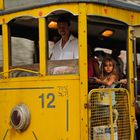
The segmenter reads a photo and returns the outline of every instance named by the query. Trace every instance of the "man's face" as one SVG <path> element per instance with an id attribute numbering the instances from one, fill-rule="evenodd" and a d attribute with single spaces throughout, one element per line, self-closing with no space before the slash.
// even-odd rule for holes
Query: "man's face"
<path id="1" fill-rule="evenodd" d="M 58 25 L 58 33 L 62 36 L 69 36 L 70 29 L 69 28 L 68 24 L 65 22 L 59 22 Z"/>

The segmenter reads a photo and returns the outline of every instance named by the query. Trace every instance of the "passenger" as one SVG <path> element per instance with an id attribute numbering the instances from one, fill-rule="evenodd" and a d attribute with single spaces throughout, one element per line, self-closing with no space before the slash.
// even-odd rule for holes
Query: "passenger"
<path id="1" fill-rule="evenodd" d="M 53 51 L 52 49 L 52 54 L 50 59 L 53 60 L 57 60 L 72 59 L 78 59 L 78 42 L 77 38 L 74 37 L 70 32 L 70 21 L 65 17 L 61 17 L 60 19 L 59 17 L 57 24 L 58 22 L 58 32 L 61 36 L 61 38 L 54 46 Z"/>
<path id="2" fill-rule="evenodd" d="M 91 48 L 92 47 L 88 46 L 88 89 L 89 91 L 94 88 L 98 88 L 98 86 L 99 85 L 95 84 L 94 77 L 98 77 L 99 79 L 100 73 L 99 64 L 98 59 L 95 58 L 93 53 L 92 52 Z"/>
<path id="3" fill-rule="evenodd" d="M 114 87 L 118 88 L 122 87 L 120 88 L 126 88 L 127 90 L 127 79 L 119 79 L 117 83 L 116 81 L 116 86 Z"/>
<path id="4" fill-rule="evenodd" d="M 88 78 L 94 77 L 98 77 L 99 78 L 100 73 L 99 64 L 98 60 L 94 57 L 94 52 L 93 54 L 90 46 L 88 46 Z"/>
<path id="5" fill-rule="evenodd" d="M 119 83 L 123 84 L 127 84 L 127 79 L 121 79 L 120 78 Z"/>
<path id="6" fill-rule="evenodd" d="M 120 49 L 115 48 L 115 49 L 112 50 L 112 52 L 111 57 L 116 61 L 117 69 L 118 67 L 119 77 L 120 79 L 124 78 L 124 71 L 123 73 L 124 64 L 122 60 L 119 56 L 121 52 Z"/>
<path id="7" fill-rule="evenodd" d="M 99 68 L 101 68 L 101 66 L 102 62 L 105 57 L 108 57 L 106 53 L 103 51 L 98 50 L 94 52 L 94 56 L 96 56 L 98 60 L 99 64 Z"/>
<path id="8" fill-rule="evenodd" d="M 114 88 L 115 86 L 115 82 L 119 81 L 118 80 L 118 76 L 116 66 L 116 62 L 110 57 L 106 57 L 103 61 L 101 67 L 101 74 L 100 78 L 95 77 L 95 81 L 96 83 L 101 84 L 100 88 Z M 112 92 L 112 105 L 113 107 L 116 103 L 115 96 L 115 92 Z M 109 94 L 105 94 L 103 95 L 107 97 L 108 95 Z"/>
<path id="9" fill-rule="evenodd" d="M 118 76 L 117 72 L 118 74 L 116 67 L 116 63 L 112 58 L 108 57 L 106 57 L 103 61 L 101 67 L 101 74 L 100 78 L 95 77 L 95 79 L 96 83 L 104 85 L 108 87 L 111 87 L 113 84 L 114 83 L 118 81 Z"/>

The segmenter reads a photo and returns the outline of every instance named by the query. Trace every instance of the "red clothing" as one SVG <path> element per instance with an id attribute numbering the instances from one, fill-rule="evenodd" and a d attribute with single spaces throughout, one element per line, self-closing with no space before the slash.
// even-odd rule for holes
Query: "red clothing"
<path id="1" fill-rule="evenodd" d="M 94 58 L 89 57 L 88 60 L 88 77 L 95 77 L 95 73 L 94 70 L 95 63 L 99 65 L 98 60 Z"/>

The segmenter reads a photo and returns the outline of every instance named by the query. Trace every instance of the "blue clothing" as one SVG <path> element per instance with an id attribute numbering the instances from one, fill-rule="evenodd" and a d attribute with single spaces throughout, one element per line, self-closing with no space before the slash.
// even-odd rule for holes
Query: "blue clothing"
<path id="1" fill-rule="evenodd" d="M 112 92 L 112 105 L 113 107 L 116 103 L 115 96 L 115 92 Z M 100 88 L 115 88 L 116 84 L 111 84 L 113 85 L 109 86 L 102 85 Z M 102 98 L 107 98 L 109 95 L 110 94 L 104 92 L 99 94 L 101 95 L 100 96 L 104 97 Z"/>

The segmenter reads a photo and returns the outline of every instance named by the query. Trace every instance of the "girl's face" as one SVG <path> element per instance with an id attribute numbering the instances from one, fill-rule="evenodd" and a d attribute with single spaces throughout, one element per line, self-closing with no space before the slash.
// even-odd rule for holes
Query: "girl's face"
<path id="1" fill-rule="evenodd" d="M 109 74 L 110 73 L 112 72 L 114 67 L 112 61 L 106 61 L 104 67 L 104 71 Z"/>

